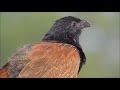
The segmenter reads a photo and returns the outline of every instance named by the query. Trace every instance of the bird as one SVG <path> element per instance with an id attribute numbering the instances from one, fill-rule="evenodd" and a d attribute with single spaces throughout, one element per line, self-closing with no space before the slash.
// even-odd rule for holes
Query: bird
<path id="1" fill-rule="evenodd" d="M 40 42 L 33 44 L 29 44 L 25 45 L 21 48 L 16 51 L 10 58 L 6 64 L 1 68 L 0 69 L 0 78 L 78 78 L 78 76 L 82 67 L 86 62 L 86 58 L 85 54 L 82 49 L 79 39 L 80 36 L 82 31 L 87 27 L 90 27 L 90 23 L 89 23 L 85 20 L 81 20 L 80 18 L 73 16 L 65 16 L 55 21 L 55 22 L 53 25 L 44 36 Z"/>

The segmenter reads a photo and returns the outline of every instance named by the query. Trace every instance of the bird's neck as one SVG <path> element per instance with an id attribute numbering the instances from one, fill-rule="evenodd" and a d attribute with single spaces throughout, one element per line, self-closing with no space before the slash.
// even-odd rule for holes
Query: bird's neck
<path id="1" fill-rule="evenodd" d="M 56 33 L 58 34 L 46 34 L 42 40 L 43 41 L 54 41 L 60 43 L 65 43 L 70 44 L 75 46 L 78 47 L 79 45 L 79 36 L 74 38 L 69 36 L 66 34 L 62 34 L 58 33 L 60 34 Z M 76 45 L 77 45 L 78 46 L 76 46 Z"/>

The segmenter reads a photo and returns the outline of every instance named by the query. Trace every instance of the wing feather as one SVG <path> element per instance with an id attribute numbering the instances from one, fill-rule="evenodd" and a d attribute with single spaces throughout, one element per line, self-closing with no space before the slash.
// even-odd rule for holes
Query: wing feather
<path id="1" fill-rule="evenodd" d="M 79 51 L 74 47 L 70 47 L 72 46 L 68 44 L 60 45 L 58 44 L 60 43 L 46 42 L 41 42 L 41 43 L 34 45 L 31 51 L 28 56 L 30 60 L 31 61 L 27 64 L 26 65 L 22 70 L 19 75 L 18 78 L 72 78 L 77 77 L 80 61 Z"/>
<path id="2" fill-rule="evenodd" d="M 4 65 L 0 70 L 0 78 L 8 78 L 9 77 L 8 72 L 8 63 Z"/>

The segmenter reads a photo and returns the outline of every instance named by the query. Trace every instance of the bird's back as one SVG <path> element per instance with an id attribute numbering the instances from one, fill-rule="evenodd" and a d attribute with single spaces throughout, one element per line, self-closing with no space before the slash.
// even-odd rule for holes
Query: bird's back
<path id="1" fill-rule="evenodd" d="M 10 60 L 8 66 L 7 65 L 7 70 L 9 77 L 11 76 L 21 78 L 72 78 L 77 77 L 78 73 L 78 71 L 80 63 L 80 59 L 79 52 L 76 47 L 75 47 L 72 45 L 63 43 L 51 42 L 40 42 L 40 43 L 33 45 L 25 47 L 18 52 L 23 52 L 18 54 L 17 53 L 17 57 L 16 54 L 12 57 L 12 60 Z M 0 76 L 1 77 L 2 73 Z M 3 70 L 2 68 L 1 70 Z M 16 58 L 16 61 L 15 59 Z M 16 67 L 18 68 L 15 68 Z M 17 75 L 14 75 L 15 74 Z"/>

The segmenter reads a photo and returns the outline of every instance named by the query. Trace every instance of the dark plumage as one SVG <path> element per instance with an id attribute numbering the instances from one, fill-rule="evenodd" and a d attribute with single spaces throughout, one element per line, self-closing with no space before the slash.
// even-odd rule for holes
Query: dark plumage
<path id="1" fill-rule="evenodd" d="M 90 27 L 90 25 L 87 21 L 83 20 L 81 20 L 78 18 L 70 16 L 66 17 L 64 17 L 56 21 L 55 23 L 44 37 L 40 43 L 26 46 L 17 51 L 18 52 L 14 54 L 6 65 L 1 69 L 0 70 L 0 77 L 6 77 L 17 78 L 15 77 L 24 78 L 66 78 L 76 78 L 83 64 L 85 63 L 86 59 L 85 55 L 82 49 L 79 41 L 79 37 L 81 33 L 83 28 L 88 27 Z"/>

